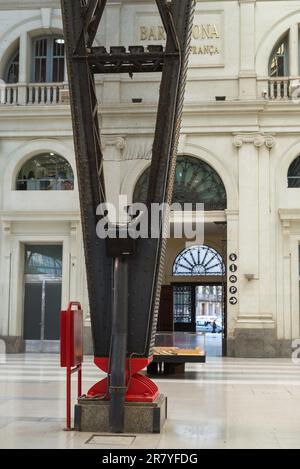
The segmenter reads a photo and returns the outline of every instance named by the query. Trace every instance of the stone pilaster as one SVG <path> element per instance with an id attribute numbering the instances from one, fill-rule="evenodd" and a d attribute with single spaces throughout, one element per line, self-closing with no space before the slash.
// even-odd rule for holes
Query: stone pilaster
<path id="1" fill-rule="evenodd" d="M 273 135 L 258 133 L 245 133 L 234 136 L 234 146 L 238 148 L 239 166 L 239 246 L 238 281 L 239 297 L 238 312 L 235 327 L 235 355 L 264 356 L 273 356 L 275 352 L 274 322 L 268 299 L 268 292 L 270 288 L 270 269 L 269 265 L 270 253 L 270 206 L 269 155 L 274 143 Z"/>
<path id="2" fill-rule="evenodd" d="M 255 59 L 255 14 L 256 0 L 239 0 L 240 8 L 240 62 L 239 85 L 239 99 L 256 99 L 256 82 Z"/>
<path id="3" fill-rule="evenodd" d="M 116 215 L 118 218 L 119 214 L 119 198 L 121 186 L 121 175 L 122 167 L 123 155 L 126 145 L 126 141 L 124 136 L 102 136 L 102 146 L 104 157 L 104 171 L 105 185 L 107 201 L 115 206 L 117 210 Z M 123 205 L 127 205 L 126 203 Z"/>

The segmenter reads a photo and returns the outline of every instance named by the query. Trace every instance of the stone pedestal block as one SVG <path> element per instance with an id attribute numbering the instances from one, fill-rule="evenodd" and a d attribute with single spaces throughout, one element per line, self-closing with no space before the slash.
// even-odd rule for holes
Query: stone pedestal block
<path id="1" fill-rule="evenodd" d="M 125 433 L 160 433 L 161 430 L 167 417 L 167 399 L 165 395 L 160 394 L 153 403 L 137 403 L 125 402 Z M 75 408 L 75 430 L 86 432 L 109 432 L 109 402 L 95 399 L 81 398 Z"/>

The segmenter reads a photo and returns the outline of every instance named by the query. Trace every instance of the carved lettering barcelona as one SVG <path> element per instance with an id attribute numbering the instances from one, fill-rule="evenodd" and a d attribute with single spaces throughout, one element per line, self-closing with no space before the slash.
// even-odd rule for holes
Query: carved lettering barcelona
<path id="1" fill-rule="evenodd" d="M 197 24 L 193 26 L 192 35 L 193 41 L 216 40 L 220 39 L 220 34 L 218 26 L 215 24 Z M 166 34 L 163 26 L 140 26 L 140 41 L 166 41 Z M 215 55 L 220 54 L 219 47 L 215 44 L 204 44 L 200 45 L 193 44 L 191 47 L 191 53 L 195 55 Z"/>
<path id="2" fill-rule="evenodd" d="M 140 40 L 143 41 L 162 41 L 166 40 L 166 34 L 163 26 L 141 26 L 140 29 Z"/>

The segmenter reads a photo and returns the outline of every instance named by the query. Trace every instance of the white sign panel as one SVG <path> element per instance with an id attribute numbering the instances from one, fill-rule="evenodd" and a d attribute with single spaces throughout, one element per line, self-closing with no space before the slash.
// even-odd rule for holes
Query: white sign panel
<path id="1" fill-rule="evenodd" d="M 224 15 L 222 11 L 197 11 L 195 15 L 194 23 L 192 31 L 190 62 L 190 67 L 220 67 L 224 66 Z M 140 44 L 146 47 L 151 44 L 160 44 L 165 45 L 166 39 L 166 34 L 164 28 L 158 15 L 154 13 L 137 13 L 135 20 L 135 40 L 136 44 Z"/>
<path id="2" fill-rule="evenodd" d="M 223 12 L 196 12 L 194 22 L 192 33 L 190 64 L 193 67 L 205 67 L 224 66 L 224 27 Z"/>

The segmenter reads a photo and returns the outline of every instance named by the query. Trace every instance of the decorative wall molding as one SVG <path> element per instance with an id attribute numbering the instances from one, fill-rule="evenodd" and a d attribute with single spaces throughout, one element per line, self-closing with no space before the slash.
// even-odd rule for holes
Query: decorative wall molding
<path id="1" fill-rule="evenodd" d="M 283 226 L 286 221 L 289 225 L 291 221 L 300 221 L 300 208 L 291 208 L 289 209 L 279 209 L 278 211 L 280 219 L 280 221 L 281 219 Z"/>
<path id="2" fill-rule="evenodd" d="M 256 0 L 239 0 L 239 4 L 242 5 L 240 4 L 251 3 L 256 3 Z"/>
<path id="3" fill-rule="evenodd" d="M 0 0 L 0 10 L 14 10 L 19 9 L 17 10 L 24 9 L 22 10 L 30 9 L 30 10 L 42 8 L 55 8 L 60 9 L 60 1 L 58 0 L 21 0 L 23 1 L 17 0 L 4 0 L 2 1 Z"/>
<path id="4" fill-rule="evenodd" d="M 143 160 L 150 161 L 152 157 L 152 143 L 150 143 L 146 141 L 147 142 L 141 142 L 137 143 L 135 142 L 128 145 L 127 144 L 126 150 L 125 150 L 123 155 L 123 159 L 127 161 L 136 160 Z"/>

